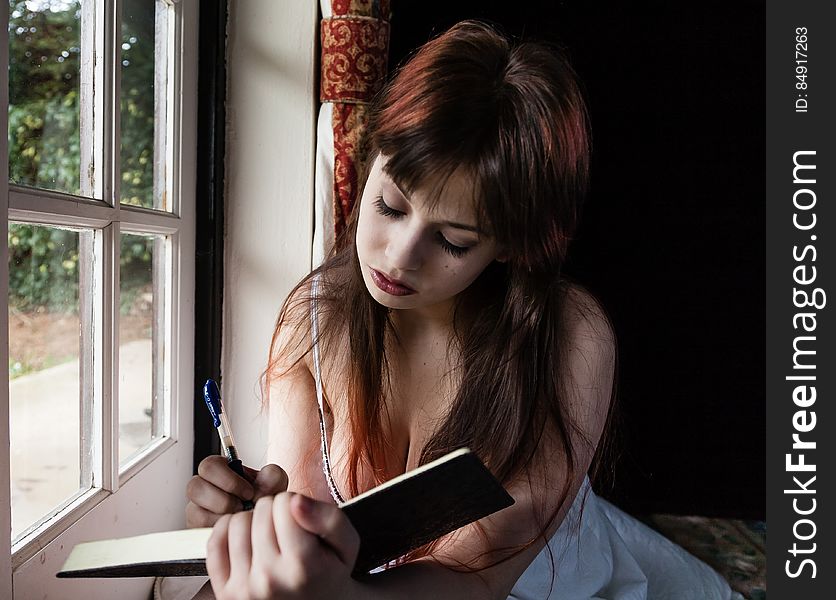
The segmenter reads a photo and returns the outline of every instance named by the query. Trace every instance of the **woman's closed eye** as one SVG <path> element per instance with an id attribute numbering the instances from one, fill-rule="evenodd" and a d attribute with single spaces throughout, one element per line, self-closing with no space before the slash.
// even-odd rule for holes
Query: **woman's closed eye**
<path id="1" fill-rule="evenodd" d="M 444 250 L 454 257 L 457 258 L 464 256 L 472 247 L 464 247 L 455 245 L 446 239 L 441 232 L 438 232 L 437 237 L 439 243 Z"/>
<path id="2" fill-rule="evenodd" d="M 443 234 L 439 231 L 436 235 L 436 240 L 443 249 L 452 256 L 456 258 L 464 256 L 471 248 L 471 246 L 461 246 L 454 244 L 445 238 Z M 394 219 L 401 219 L 406 213 L 395 209 L 386 204 L 382 195 L 377 197 L 374 203 L 377 212 L 383 216 Z"/>
<path id="3" fill-rule="evenodd" d="M 405 213 L 394 209 L 387 205 L 384 200 L 382 196 L 378 196 L 375 201 L 374 205 L 378 213 L 384 216 L 392 218 L 398 218 L 403 217 Z"/>

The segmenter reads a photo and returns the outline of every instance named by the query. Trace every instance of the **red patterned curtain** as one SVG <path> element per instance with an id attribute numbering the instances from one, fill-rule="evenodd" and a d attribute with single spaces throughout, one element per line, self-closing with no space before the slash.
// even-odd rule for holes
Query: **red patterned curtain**
<path id="1" fill-rule="evenodd" d="M 330 0 L 331 14 L 321 21 L 321 85 L 320 102 L 332 103 L 333 161 L 333 233 L 337 234 L 344 228 L 357 194 L 357 163 L 360 137 L 367 120 L 368 104 L 381 87 L 386 77 L 390 28 L 390 0 Z"/>

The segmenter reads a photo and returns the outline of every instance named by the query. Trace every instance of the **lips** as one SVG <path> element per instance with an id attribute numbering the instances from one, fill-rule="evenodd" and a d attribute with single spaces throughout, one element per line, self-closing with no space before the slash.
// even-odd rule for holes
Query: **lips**
<path id="1" fill-rule="evenodd" d="M 390 277 L 372 268 L 370 270 L 372 279 L 377 287 L 388 294 L 395 296 L 404 296 L 416 293 L 416 291 L 398 280 Z"/>

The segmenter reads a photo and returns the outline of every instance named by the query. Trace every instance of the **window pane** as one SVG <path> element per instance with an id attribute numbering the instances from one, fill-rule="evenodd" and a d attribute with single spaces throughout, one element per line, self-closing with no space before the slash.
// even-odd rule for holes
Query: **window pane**
<path id="1" fill-rule="evenodd" d="M 9 5 L 9 166 L 9 178 L 12 183 L 33 187 L 76 194 L 87 194 L 90 186 L 84 186 L 81 181 L 80 102 L 81 10 L 78 0 L 10 0 Z"/>
<path id="2" fill-rule="evenodd" d="M 166 106 L 167 58 L 167 18 L 169 7 L 161 0 L 124 0 L 122 13 L 120 126 L 121 130 L 121 203 L 171 211 L 166 193 L 165 176 L 167 111 Z"/>
<path id="3" fill-rule="evenodd" d="M 12 539 L 75 495 L 81 488 L 88 489 L 90 484 L 81 485 L 82 473 L 80 439 L 81 390 L 84 357 L 80 351 L 83 344 L 83 327 L 90 327 L 90 320 L 81 318 L 79 289 L 90 279 L 89 260 L 85 261 L 79 246 L 92 253 L 91 233 L 65 230 L 46 226 L 10 223 L 8 235 L 9 267 L 9 347 L 12 528 Z"/>
<path id="4" fill-rule="evenodd" d="M 120 312 L 119 330 L 120 334 L 119 363 L 119 447 L 120 465 L 124 465 L 151 441 L 163 435 L 164 400 L 165 328 L 165 238 L 161 236 L 123 234 L 121 239 Z"/>

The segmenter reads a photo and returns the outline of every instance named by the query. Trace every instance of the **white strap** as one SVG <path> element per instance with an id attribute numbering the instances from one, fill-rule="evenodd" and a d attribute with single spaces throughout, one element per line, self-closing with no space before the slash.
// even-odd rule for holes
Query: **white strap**
<path id="1" fill-rule="evenodd" d="M 324 473 L 331 495 L 339 506 L 345 502 L 338 489 L 332 475 L 330 463 L 324 411 L 324 395 L 321 375 L 318 330 L 317 307 L 317 299 L 319 284 L 319 275 L 312 278 L 311 287 L 312 294 L 311 301 L 311 322 L 313 361 L 320 426 L 322 463 Z"/>

